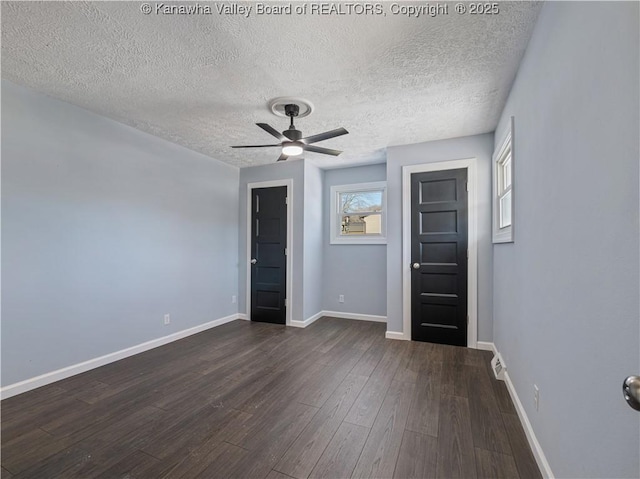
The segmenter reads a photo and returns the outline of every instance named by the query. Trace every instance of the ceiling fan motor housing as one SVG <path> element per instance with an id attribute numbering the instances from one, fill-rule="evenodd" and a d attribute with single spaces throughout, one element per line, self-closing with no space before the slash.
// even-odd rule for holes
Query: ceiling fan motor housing
<path id="1" fill-rule="evenodd" d="M 282 132 L 285 137 L 294 142 L 299 141 L 302 137 L 302 132 L 294 128 L 289 129 Z"/>

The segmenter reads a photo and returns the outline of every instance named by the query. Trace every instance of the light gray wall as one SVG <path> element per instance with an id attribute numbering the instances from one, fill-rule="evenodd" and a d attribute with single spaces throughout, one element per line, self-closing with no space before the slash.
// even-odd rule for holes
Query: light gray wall
<path id="1" fill-rule="evenodd" d="M 303 302 L 303 266 L 304 262 L 303 251 L 304 201 L 304 162 L 299 160 L 290 160 L 288 161 L 241 169 L 239 183 L 239 233 L 239 284 L 239 312 L 247 313 L 246 297 L 247 239 L 247 187 L 248 183 L 287 179 L 293 179 L 293 198 L 289 198 L 289 204 L 292 209 L 293 219 L 292 231 L 293 235 L 292 256 L 293 270 L 292 274 L 293 288 L 291 302 L 293 320 L 300 321 L 304 319 Z"/>
<path id="2" fill-rule="evenodd" d="M 8 385 L 207 322 L 238 312 L 230 297 L 237 292 L 237 253 L 238 169 L 74 106 L 2 80 L 2 385 Z M 164 313 L 171 313 L 171 325 L 162 325 Z"/>
<path id="3" fill-rule="evenodd" d="M 492 341 L 492 251 L 491 228 L 491 157 L 493 150 L 493 134 L 481 135 L 387 148 L 388 231 L 398 233 L 389 235 L 387 247 L 387 331 L 403 332 L 402 307 L 402 269 L 409 266 L 402 264 L 402 166 L 471 158 L 477 158 L 478 189 L 478 341 Z"/>
<path id="4" fill-rule="evenodd" d="M 323 188 L 324 172 L 309 161 L 304 161 L 304 229 L 303 233 L 304 249 L 304 272 L 304 295 L 303 316 L 305 320 L 322 311 L 323 269 L 322 241 L 323 237 Z"/>
<path id="5" fill-rule="evenodd" d="M 496 138 L 503 132 L 511 115 L 515 117 L 514 165 L 515 243 L 494 246 L 494 336 L 537 437 L 556 477 L 640 477 L 638 454 L 640 415 L 624 403 L 620 387 L 625 376 L 640 373 L 639 324 L 639 221 L 638 217 L 639 139 L 639 15 L 638 2 L 548 2 L 544 5 L 498 127 Z M 532 402 L 534 382 L 540 389 L 540 407 L 537 413 Z"/>
<path id="6" fill-rule="evenodd" d="M 386 257 L 386 245 L 352 245 L 330 244 L 330 195 L 331 187 L 336 185 L 353 184 L 386 180 L 386 164 L 326 170 L 324 176 L 324 235 L 322 239 L 324 264 L 323 310 L 386 316 L 386 290 L 387 286 L 386 275 L 387 262 Z M 345 303 L 339 303 L 338 298 L 341 293 L 345 296 Z"/>

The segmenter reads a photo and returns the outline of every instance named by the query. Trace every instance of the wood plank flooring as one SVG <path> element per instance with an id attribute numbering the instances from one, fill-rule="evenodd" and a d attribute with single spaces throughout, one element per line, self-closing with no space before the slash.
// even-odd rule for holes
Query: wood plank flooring
<path id="1" fill-rule="evenodd" d="M 236 321 L 50 385 L 2 401 L 2 478 L 266 478 L 270 479 L 341 478 L 537 478 L 541 477 L 506 388 L 489 373 L 490 353 L 458 347 L 384 339 L 385 324 L 330 318 L 323 318 L 304 330 L 276 325 Z"/>

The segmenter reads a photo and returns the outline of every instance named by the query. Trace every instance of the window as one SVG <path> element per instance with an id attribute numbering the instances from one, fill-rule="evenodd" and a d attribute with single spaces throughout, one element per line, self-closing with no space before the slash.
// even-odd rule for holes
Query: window
<path id="1" fill-rule="evenodd" d="M 513 170 L 513 147 L 512 143 L 513 135 L 513 118 L 512 116 L 508 131 L 499 147 L 494 154 L 494 175 L 493 236 L 493 243 L 513 242 L 513 178 L 512 174 Z"/>
<path id="2" fill-rule="evenodd" d="M 381 182 L 335 186 L 331 187 L 331 234 L 330 243 L 335 244 L 386 244 L 386 182 Z"/>
<path id="3" fill-rule="evenodd" d="M 498 160 L 497 164 L 498 174 L 498 195 L 499 217 L 499 228 L 502 229 L 511 226 L 512 222 L 511 215 L 511 150 L 510 143 Z"/>

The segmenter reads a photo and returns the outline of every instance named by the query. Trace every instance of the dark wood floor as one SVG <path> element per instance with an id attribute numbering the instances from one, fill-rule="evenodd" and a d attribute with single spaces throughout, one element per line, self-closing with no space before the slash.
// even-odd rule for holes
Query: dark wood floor
<path id="1" fill-rule="evenodd" d="M 153 478 L 325 478 L 372 477 L 385 478 L 440 477 L 535 478 L 541 477 L 504 384 L 493 379 L 489 372 L 490 353 L 464 348 L 384 339 L 385 324 L 324 318 L 304 330 L 274 325 L 237 321 L 6 400 L 2 402 L 2 477 Z"/>

